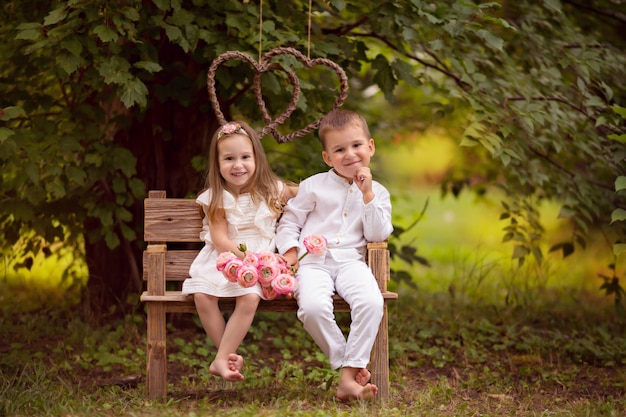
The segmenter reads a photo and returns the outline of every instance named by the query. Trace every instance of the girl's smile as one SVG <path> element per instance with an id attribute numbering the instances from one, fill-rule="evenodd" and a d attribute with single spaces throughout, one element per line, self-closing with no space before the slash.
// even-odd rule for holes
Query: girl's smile
<path id="1" fill-rule="evenodd" d="M 234 194 L 239 194 L 241 191 L 253 177 L 256 171 L 256 165 L 253 146 L 249 137 L 239 134 L 234 134 L 220 138 L 217 147 L 220 173 L 226 183 L 226 188 Z"/>

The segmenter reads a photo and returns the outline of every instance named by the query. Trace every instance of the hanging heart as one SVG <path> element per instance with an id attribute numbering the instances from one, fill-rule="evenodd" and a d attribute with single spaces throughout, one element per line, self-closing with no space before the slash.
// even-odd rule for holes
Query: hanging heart
<path id="1" fill-rule="evenodd" d="M 280 64 L 271 63 L 272 58 L 282 55 L 290 55 L 294 57 L 308 68 L 320 65 L 328 67 L 337 74 L 340 84 L 339 94 L 333 106 L 333 110 L 339 108 L 347 98 L 348 80 L 344 70 L 339 65 L 328 59 L 322 58 L 310 59 L 294 48 L 275 48 L 264 54 L 258 62 L 246 54 L 238 51 L 228 51 L 219 55 L 212 63 L 207 74 L 207 86 L 210 100 L 219 123 L 223 125 L 226 121 L 217 98 L 215 84 L 215 72 L 222 63 L 233 59 L 245 61 L 252 65 L 255 71 L 254 84 L 255 96 L 266 125 L 259 133 L 262 137 L 271 131 L 278 143 L 283 143 L 305 135 L 319 126 L 321 119 L 317 119 L 306 126 L 287 135 L 283 135 L 277 130 L 278 126 L 284 123 L 296 108 L 300 91 L 300 85 L 298 77 L 292 70 L 283 68 Z M 286 73 L 289 81 L 293 88 L 292 97 L 289 104 L 279 116 L 273 119 L 267 110 L 261 91 L 260 78 L 262 74 L 270 71 L 281 71 Z"/>
<path id="2" fill-rule="evenodd" d="M 227 122 L 224 116 L 217 98 L 215 83 L 215 74 L 218 67 L 224 62 L 230 60 L 241 60 L 247 62 L 252 65 L 255 71 L 255 77 L 254 88 L 256 99 L 266 124 L 266 126 L 258 133 L 262 137 L 270 131 L 273 132 L 278 125 L 283 123 L 291 114 L 296 108 L 300 92 L 299 80 L 294 71 L 287 71 L 276 65 L 270 65 L 265 61 L 258 62 L 248 55 L 238 51 L 227 51 L 216 58 L 212 63 L 209 69 L 207 77 L 207 86 L 210 100 L 214 109 L 218 122 L 222 125 Z M 292 97 L 290 103 L 280 115 L 274 120 L 270 116 L 263 99 L 260 84 L 260 77 L 263 73 L 276 70 L 283 71 L 287 73 L 289 81 L 293 88 Z"/>

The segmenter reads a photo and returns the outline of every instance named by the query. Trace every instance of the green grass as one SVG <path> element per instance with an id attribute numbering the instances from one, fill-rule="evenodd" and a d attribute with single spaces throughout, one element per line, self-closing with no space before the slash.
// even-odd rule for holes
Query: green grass
<path id="1" fill-rule="evenodd" d="M 241 349 L 247 360 L 245 370 L 246 380 L 240 384 L 226 383 L 210 375 L 207 369 L 215 349 L 207 340 L 194 317 L 189 314 L 172 322 L 168 328 L 169 378 L 169 396 L 163 401 L 147 401 L 144 376 L 145 354 L 145 324 L 142 315 L 132 316 L 100 326 L 91 326 L 74 314 L 5 314 L 0 319 L 0 331 L 4 336 L 0 344 L 0 416 L 207 416 L 216 415 L 239 416 L 504 416 L 622 416 L 626 411 L 626 340 L 624 324 L 614 320 L 611 311 L 600 306 L 593 312 L 582 311 L 567 300 L 556 300 L 548 308 L 535 304 L 522 308 L 518 305 L 500 306 L 466 301 L 467 297 L 402 288 L 399 301 L 390 308 L 391 399 L 385 403 L 347 405 L 333 399 L 338 378 L 293 314 L 259 313 Z M 346 327 L 349 319 L 342 314 L 339 321 Z"/>

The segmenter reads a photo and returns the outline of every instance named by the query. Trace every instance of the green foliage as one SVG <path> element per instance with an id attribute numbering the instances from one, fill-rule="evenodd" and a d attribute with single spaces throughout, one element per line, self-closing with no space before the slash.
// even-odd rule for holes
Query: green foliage
<path id="1" fill-rule="evenodd" d="M 558 247 L 568 253 L 583 243 L 590 230 L 602 224 L 619 246 L 626 240 L 626 227 L 621 210 L 626 206 L 623 191 L 615 193 L 614 180 L 624 175 L 625 146 L 623 118 L 626 60 L 623 35 L 613 29 L 612 1 L 596 1 L 590 10 L 568 2 L 497 2 L 405 0 L 373 3 L 350 0 L 312 3 L 310 44 L 307 35 L 309 13 L 307 1 L 263 2 L 262 40 L 259 45 L 259 4 L 255 2 L 168 1 L 85 2 L 67 1 L 46 2 L 7 0 L 0 9 L 0 54 L 3 64 L 0 70 L 0 162 L 3 166 L 0 185 L 0 247 L 4 252 L 33 230 L 37 238 L 26 241 L 22 254 L 29 257 L 57 241 L 79 246 L 79 236 L 86 234 L 88 244 L 104 240 L 110 249 L 126 241 L 137 243 L 140 226 L 134 208 L 150 186 L 181 186 L 183 194 L 197 191 L 195 184 L 166 170 L 164 157 L 155 163 L 149 152 L 168 142 L 184 148 L 171 125 L 195 126 L 184 119 L 161 117 L 171 109 L 183 109 L 197 121 L 210 113 L 205 91 L 207 67 L 218 54 L 232 49 L 255 55 L 277 46 L 291 46 L 334 61 L 345 67 L 350 79 L 350 97 L 344 106 L 376 115 L 372 125 L 392 134 L 434 123 L 452 123 L 461 144 L 467 146 L 465 162 L 455 167 L 441 187 L 456 194 L 471 185 L 484 193 L 484 183 L 499 183 L 508 191 L 510 208 L 523 201 L 550 199 L 563 203 L 562 213 L 576 226 L 572 239 Z M 323 69 L 310 71 L 286 58 L 277 62 L 293 65 L 301 80 L 302 93 L 295 113 L 280 131 L 286 132 L 304 126 L 327 111 L 335 99 L 337 79 Z M 254 77 L 249 68 L 233 63 L 217 73 L 218 94 L 227 114 L 259 123 L 263 122 L 252 89 Z M 298 146 L 286 146 L 273 161 L 278 172 L 296 180 L 320 169 L 324 164 L 297 164 L 304 156 L 309 163 L 315 144 L 311 134 Z M 531 210 L 523 209 L 506 233 L 513 233 L 513 256 L 522 261 L 530 254 L 542 261 L 534 241 L 542 229 Z M 290 95 L 284 70 L 262 75 L 263 97 L 273 118 L 282 111 Z M 401 92 L 417 88 L 428 97 L 428 102 L 402 101 L 402 124 L 391 123 L 395 116 L 367 108 L 373 86 L 390 102 L 405 98 Z M 202 168 L 195 153 L 175 163 Z M 208 121 L 199 129 L 207 138 L 214 126 Z M 429 115 L 430 121 L 416 120 L 415 113 Z"/>

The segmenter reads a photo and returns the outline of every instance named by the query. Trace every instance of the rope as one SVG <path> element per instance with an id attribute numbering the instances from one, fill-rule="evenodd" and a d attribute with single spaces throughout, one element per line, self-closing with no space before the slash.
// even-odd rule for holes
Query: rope
<path id="1" fill-rule="evenodd" d="M 263 11 L 263 0 L 260 0 L 259 22 L 259 46 L 258 48 L 259 62 L 261 61 L 262 51 L 262 29 L 263 19 L 262 15 Z"/>
<path id="2" fill-rule="evenodd" d="M 310 58 L 310 54 L 311 36 L 311 25 L 312 5 L 312 0 L 309 0 L 308 21 L 308 28 L 307 49 L 307 58 Z"/>

